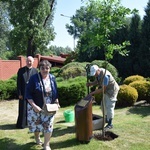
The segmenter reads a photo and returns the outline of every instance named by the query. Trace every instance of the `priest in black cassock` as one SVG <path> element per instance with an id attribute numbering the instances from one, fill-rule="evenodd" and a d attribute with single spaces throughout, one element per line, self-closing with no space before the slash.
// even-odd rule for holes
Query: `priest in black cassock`
<path id="1" fill-rule="evenodd" d="M 21 129 L 25 128 L 27 124 L 27 101 L 25 99 L 25 93 L 26 85 L 27 85 L 29 80 L 31 76 L 37 73 L 38 73 L 37 69 L 33 67 L 34 59 L 32 56 L 28 56 L 26 60 L 26 66 L 25 66 L 21 68 L 19 68 L 17 75 L 17 91 L 19 99 L 19 100 L 18 117 L 16 125 L 16 128 Z"/>

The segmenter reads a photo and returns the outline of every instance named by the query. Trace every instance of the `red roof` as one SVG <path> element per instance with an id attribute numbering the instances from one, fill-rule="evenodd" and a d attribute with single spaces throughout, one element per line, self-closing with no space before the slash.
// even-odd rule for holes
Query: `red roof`
<path id="1" fill-rule="evenodd" d="M 55 62 L 63 64 L 65 62 L 66 58 L 63 58 L 59 56 L 41 56 L 41 59 L 45 59 L 51 62 Z"/>

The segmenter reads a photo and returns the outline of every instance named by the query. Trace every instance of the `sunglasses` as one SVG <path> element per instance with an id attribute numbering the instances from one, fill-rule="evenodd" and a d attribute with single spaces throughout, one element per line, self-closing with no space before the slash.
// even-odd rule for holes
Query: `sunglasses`
<path id="1" fill-rule="evenodd" d="M 49 70 L 51 68 L 47 67 L 41 67 L 41 70 Z"/>

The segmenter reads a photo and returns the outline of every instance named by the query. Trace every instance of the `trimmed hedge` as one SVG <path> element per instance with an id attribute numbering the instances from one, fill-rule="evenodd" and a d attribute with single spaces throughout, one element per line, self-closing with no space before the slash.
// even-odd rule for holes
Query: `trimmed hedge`
<path id="1" fill-rule="evenodd" d="M 120 88 L 117 99 L 118 99 L 117 103 L 116 104 L 117 107 L 124 107 L 133 106 L 135 102 L 136 102 L 138 97 L 138 93 L 136 89 L 135 88 L 128 85 L 121 85 Z"/>
<path id="2" fill-rule="evenodd" d="M 133 87 L 137 90 L 138 94 L 138 100 L 136 101 L 145 100 L 149 103 L 150 103 L 150 82 L 148 81 L 135 81 L 129 84 L 129 85 Z"/>
<path id="3" fill-rule="evenodd" d="M 70 78 L 69 80 L 67 80 L 60 82 L 57 83 L 58 87 L 59 96 L 59 100 L 60 104 L 62 107 L 65 106 L 75 105 L 78 101 L 85 97 L 86 94 L 87 96 L 86 80 L 86 78 L 84 77 L 78 77 L 74 78 Z"/>
<path id="4" fill-rule="evenodd" d="M 126 78 L 125 79 L 123 82 L 123 84 L 129 85 L 131 83 L 135 81 L 142 81 L 140 80 L 145 81 L 147 80 L 142 76 L 138 75 L 133 75 L 131 76 L 130 76 Z"/>
<path id="5" fill-rule="evenodd" d="M 73 62 L 67 64 L 61 68 L 60 67 L 60 71 L 58 73 L 58 77 L 63 77 L 65 79 L 74 78 L 78 76 L 86 76 L 86 72 L 85 67 L 87 63 Z"/>
<path id="6" fill-rule="evenodd" d="M 0 99 L 2 100 L 6 99 L 5 100 L 13 99 L 17 98 L 17 94 L 16 87 L 17 89 L 16 85 L 16 81 L 12 79 L 11 79 L 4 81 L 0 81 Z"/>
<path id="7" fill-rule="evenodd" d="M 93 64 L 91 65 L 95 64 L 99 66 L 99 67 L 103 67 L 104 69 L 105 65 L 106 62 L 105 61 L 97 60 L 94 61 L 90 63 L 88 62 L 81 62 L 83 63 L 77 62 L 72 62 L 67 64 L 61 68 L 58 74 L 58 77 L 63 77 L 65 79 L 74 78 L 78 76 L 85 76 L 85 77 L 87 76 L 86 69 L 85 69 L 87 64 Z M 119 78 L 118 77 L 118 72 L 116 68 L 112 65 L 109 63 L 108 62 L 107 69 L 108 70 L 111 72 L 115 79 Z M 91 77 L 90 78 L 91 80 Z"/>

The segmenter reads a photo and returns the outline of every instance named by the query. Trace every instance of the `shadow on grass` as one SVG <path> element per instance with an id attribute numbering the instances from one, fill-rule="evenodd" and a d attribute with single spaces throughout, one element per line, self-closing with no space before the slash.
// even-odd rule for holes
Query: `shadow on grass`
<path id="1" fill-rule="evenodd" d="M 0 125 L 0 130 L 16 130 L 14 129 L 19 130 L 23 130 L 21 129 L 16 128 L 16 124 L 2 124 L 4 125 Z M 27 128 L 26 126 L 24 129 Z"/>
<path id="2" fill-rule="evenodd" d="M 12 130 L 16 129 L 16 125 L 14 124 L 3 124 L 5 125 L 0 125 L 0 129 L 3 130 Z"/>
<path id="3" fill-rule="evenodd" d="M 130 113 L 135 114 L 141 115 L 143 117 L 149 116 L 150 114 L 150 106 L 135 106 L 129 109 L 129 111 Z"/>
<path id="4" fill-rule="evenodd" d="M 3 150 L 43 150 L 43 147 L 35 144 L 35 143 L 32 142 L 24 144 L 24 145 L 17 144 L 16 141 L 16 140 L 8 138 L 2 138 L 4 139 L 0 139 L 0 149 Z M 70 148 L 74 146 L 80 145 L 81 143 L 74 138 L 64 141 L 60 141 L 53 143 L 50 144 L 51 148 L 54 149 L 69 148 L 70 146 Z"/>
<path id="5" fill-rule="evenodd" d="M 70 147 L 71 150 L 72 148 L 71 147 L 80 145 L 81 144 L 76 138 L 72 138 L 64 141 L 59 141 L 55 143 L 51 143 L 51 148 L 54 149 L 68 148 Z M 84 143 L 84 144 L 88 144 L 86 143 Z M 83 143 L 82 143 L 82 144 L 83 144 Z"/>
<path id="6" fill-rule="evenodd" d="M 32 142 L 24 144 L 24 145 L 17 144 L 15 139 L 5 138 L 1 139 L 0 140 L 0 149 L 3 150 L 36 150 L 34 149 L 38 150 L 36 149 L 40 150 L 44 149 L 43 148 L 36 145 L 34 145 L 36 144 Z"/>
<path id="7" fill-rule="evenodd" d="M 76 134 L 75 130 L 75 126 L 74 125 L 70 126 L 67 126 L 68 124 L 67 125 L 65 121 L 59 121 L 55 123 L 59 125 L 60 123 L 61 125 L 61 127 L 55 127 L 54 130 L 52 137 L 57 137 L 69 134 L 74 134 L 74 135 Z M 83 143 L 82 143 L 75 138 L 71 138 L 69 139 L 65 139 L 60 141 L 54 142 L 56 143 L 51 143 L 51 148 L 54 149 L 69 148 L 70 146 L 70 148 L 74 146 L 77 146 L 81 144 L 88 144 L 87 142 Z"/>
<path id="8" fill-rule="evenodd" d="M 71 127 L 62 128 L 60 127 L 54 128 L 53 137 L 63 136 L 63 135 L 67 134 L 71 134 L 75 133 L 75 127 L 73 126 Z"/>

